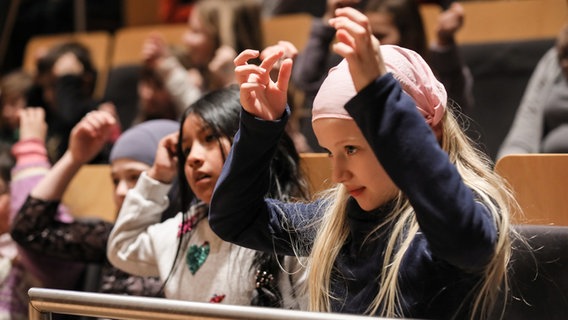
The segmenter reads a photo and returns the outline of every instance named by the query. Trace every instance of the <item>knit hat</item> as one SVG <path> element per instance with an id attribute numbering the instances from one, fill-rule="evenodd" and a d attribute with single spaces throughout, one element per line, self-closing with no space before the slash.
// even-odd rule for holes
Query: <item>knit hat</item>
<path id="1" fill-rule="evenodd" d="M 428 65 L 419 54 L 411 50 L 393 45 L 381 45 L 380 49 L 387 71 L 392 73 L 395 79 L 399 81 L 404 92 L 411 96 L 421 114 L 425 117 L 426 121 L 431 127 L 435 127 L 442 119 L 447 101 L 447 94 L 444 87 L 436 78 Z M 330 69 L 329 74 L 322 84 L 314 100 L 312 112 L 312 122 L 321 118 L 329 118 L 352 119 L 344 107 L 347 102 L 357 94 L 349 69 L 347 61 L 344 59 L 336 66 Z"/>
<path id="2" fill-rule="evenodd" d="M 113 146 L 109 157 L 110 163 L 117 159 L 125 158 L 142 162 L 150 166 L 154 163 L 156 151 L 159 143 L 162 138 L 171 133 L 176 132 L 179 128 L 179 123 L 172 120 L 159 119 L 155 120 L 149 120 L 141 123 L 123 132 Z"/>

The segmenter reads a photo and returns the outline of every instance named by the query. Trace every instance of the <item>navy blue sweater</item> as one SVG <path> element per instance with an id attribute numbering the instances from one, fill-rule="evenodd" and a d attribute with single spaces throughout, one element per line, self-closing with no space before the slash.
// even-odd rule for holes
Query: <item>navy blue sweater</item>
<path id="1" fill-rule="evenodd" d="M 442 319 L 453 317 L 464 301 L 466 311 L 459 312 L 461 319 L 467 312 L 471 299 L 468 295 L 482 276 L 482 271 L 494 253 L 497 231 L 486 206 L 477 201 L 472 190 L 465 185 L 456 169 L 451 163 L 411 98 L 403 92 L 399 84 L 390 73 L 373 81 L 346 104 L 346 108 L 358 125 L 390 177 L 408 198 L 415 212 L 420 228 L 404 258 L 399 275 L 404 317 Z M 209 221 L 214 231 L 223 239 L 249 248 L 290 255 L 294 254 L 292 243 L 300 244 L 308 255 L 313 241 L 314 230 L 306 225 L 306 221 L 319 217 L 323 210 L 318 201 L 306 204 L 286 203 L 264 198 L 269 184 L 268 167 L 279 137 L 283 131 L 289 111 L 278 121 L 262 121 L 242 110 L 241 125 L 212 198 Z M 364 212 L 351 198 L 347 206 L 347 217 L 351 232 L 335 263 L 331 291 L 339 300 L 332 300 L 332 311 L 359 314 L 364 313 L 377 293 L 380 285 L 380 273 L 383 267 L 383 253 L 391 226 L 387 225 L 371 237 L 366 237 L 383 220 L 392 205 L 388 204 L 371 212 Z"/>

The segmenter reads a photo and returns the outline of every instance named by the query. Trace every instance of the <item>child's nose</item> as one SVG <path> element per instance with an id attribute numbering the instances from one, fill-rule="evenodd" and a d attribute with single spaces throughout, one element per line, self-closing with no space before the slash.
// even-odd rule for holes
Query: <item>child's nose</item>
<path id="1" fill-rule="evenodd" d="M 343 161 L 335 159 L 332 162 L 332 181 L 335 183 L 341 183 L 345 181 L 347 176 L 347 170 Z"/>
<path id="2" fill-rule="evenodd" d="M 197 168 L 201 166 L 203 164 L 204 160 L 204 155 L 205 151 L 203 147 L 199 146 L 192 146 L 191 150 L 188 156 L 187 161 L 188 165 L 192 168 Z"/>
<path id="3" fill-rule="evenodd" d="M 120 180 L 117 185 L 116 188 L 115 192 L 118 197 L 125 197 L 126 194 L 129 189 L 128 183 L 124 180 Z"/>

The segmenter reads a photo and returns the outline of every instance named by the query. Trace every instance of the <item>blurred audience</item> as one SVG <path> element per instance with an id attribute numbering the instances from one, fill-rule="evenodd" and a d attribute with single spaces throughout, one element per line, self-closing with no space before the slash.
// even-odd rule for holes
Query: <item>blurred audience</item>
<path id="1" fill-rule="evenodd" d="M 16 163 L 11 173 L 10 192 L 10 210 L 9 227 L 11 227 L 15 216 L 32 188 L 43 176 L 49 169 L 50 165 L 47 159 L 47 153 L 45 147 L 47 128 L 45 121 L 45 113 L 43 109 L 28 107 L 20 111 L 19 139 L 12 147 L 11 152 L 15 158 Z M 83 285 L 83 278 L 85 267 L 82 263 L 63 261 L 57 258 L 49 257 L 43 252 L 35 252 L 17 245 L 17 262 L 21 269 L 21 275 L 26 281 L 32 279 L 34 286 L 49 288 L 73 290 L 81 290 Z M 54 217 L 59 221 L 72 221 L 72 217 L 67 211 L 61 211 Z M 20 283 L 23 287 L 26 282 Z"/>
<path id="2" fill-rule="evenodd" d="M 10 144 L 4 142 L 0 142 L 0 319 L 24 320 L 28 319 L 28 299 L 27 292 L 29 288 L 41 284 L 30 273 L 26 271 L 25 266 L 19 261 L 17 244 L 12 239 L 9 232 L 10 225 L 9 221 L 10 211 L 10 184 L 11 171 L 15 161 L 10 151 Z"/>
<path id="3" fill-rule="evenodd" d="M 71 41 L 57 44 L 47 49 L 46 53 L 40 56 L 37 61 L 37 70 L 34 88 L 30 95 L 28 105 L 40 106 L 45 109 L 46 120 L 48 124 L 47 147 L 49 159 L 53 163 L 61 157 L 67 148 L 70 133 L 73 126 L 79 122 L 84 115 L 98 108 L 101 102 L 93 97 L 97 74 L 89 49 L 81 43 Z M 97 162 L 104 162 L 108 157 L 109 146 L 92 161 Z M 106 103 L 102 108 L 115 113 L 113 105 Z"/>
<path id="4" fill-rule="evenodd" d="M 497 157 L 498 159 L 510 154 L 543 153 L 568 153 L 568 23 L 560 31 L 557 37 L 555 45 L 544 54 L 538 63 L 527 85 L 510 130 L 499 150 Z"/>
<path id="5" fill-rule="evenodd" d="M 206 92 L 225 87 L 234 82 L 234 69 L 233 60 L 237 53 L 247 48 L 262 49 L 263 45 L 263 37 L 261 19 L 261 4 L 256 0 L 202 0 L 196 2 L 188 21 L 188 27 L 182 39 L 187 49 L 190 62 L 189 69 L 183 67 L 180 62 L 175 59 L 168 48 L 164 39 L 157 33 L 148 37 L 143 46 L 143 54 L 147 63 L 156 70 L 163 80 L 166 87 L 174 99 L 180 113 Z"/>
<path id="6" fill-rule="evenodd" d="M 20 111 L 24 109 L 28 104 L 28 95 L 33 86 L 33 77 L 29 74 L 22 70 L 15 70 L 4 76 L 0 81 L 0 140 L 7 143 L 12 144 L 18 140 L 20 119 Z"/>
<path id="7" fill-rule="evenodd" d="M 458 104 L 449 104 L 466 111 L 473 107 L 472 78 L 470 71 L 463 61 L 455 39 L 455 34 L 462 27 L 465 13 L 463 7 L 458 3 L 454 3 L 446 10 L 441 12 L 438 21 L 437 36 L 429 46 L 426 37 L 424 24 L 421 16 L 418 3 L 414 0 L 328 0 L 325 13 L 321 19 L 314 19 L 308 42 L 305 48 L 297 56 L 293 70 L 292 81 L 298 87 L 303 89 L 305 93 L 305 108 L 311 110 L 313 99 L 321 84 L 327 75 L 328 70 L 339 63 L 341 57 L 330 50 L 330 46 L 335 38 L 335 29 L 329 25 L 328 20 L 336 15 L 334 13 L 337 8 L 348 6 L 356 7 L 368 17 L 373 34 L 380 40 L 381 44 L 395 44 L 416 51 L 429 63 L 438 78 L 446 88 L 449 98 Z M 316 150 L 318 147 L 311 129 L 311 125 L 308 120 L 303 126 L 302 131 L 307 134 L 311 144 Z"/>
<path id="8" fill-rule="evenodd" d="M 90 273 L 88 281 L 97 284 L 87 289 L 106 293 L 125 294 L 147 296 L 161 296 L 161 282 L 156 278 L 132 276 L 112 267 L 106 259 L 106 244 L 113 223 L 98 219 L 82 218 L 63 220 L 58 218 L 67 208 L 61 204 L 61 199 L 71 180 L 83 165 L 89 162 L 92 157 L 99 153 L 116 122 L 115 117 L 104 111 L 93 111 L 84 117 L 74 128 L 70 137 L 69 148 L 61 159 L 51 168 L 45 156 L 45 149 L 41 143 L 35 143 L 36 160 L 28 166 L 29 170 L 34 169 L 41 172 L 25 192 L 20 192 L 21 206 L 12 224 L 11 232 L 13 239 L 28 251 L 64 262 L 92 263 L 100 268 L 100 273 Z M 117 208 L 121 206 L 127 191 L 135 185 L 139 175 L 153 164 L 155 152 L 159 141 L 163 136 L 177 130 L 178 126 L 177 121 L 165 120 L 146 121 L 128 130 L 118 139 L 111 152 L 111 166 L 112 178 L 115 184 L 114 194 L 100 194 L 101 197 L 113 197 Z M 171 211 L 175 211 L 175 201 L 170 210 L 165 213 L 171 215 Z"/>
<path id="9" fill-rule="evenodd" d="M 159 0 L 159 18 L 162 23 L 183 23 L 187 22 L 193 8 L 194 4 L 197 0 Z"/>

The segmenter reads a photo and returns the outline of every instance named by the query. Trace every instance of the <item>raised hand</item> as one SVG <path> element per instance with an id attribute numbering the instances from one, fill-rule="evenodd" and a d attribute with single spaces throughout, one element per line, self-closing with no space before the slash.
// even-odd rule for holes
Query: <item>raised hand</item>
<path id="1" fill-rule="evenodd" d="M 163 137 L 161 140 L 156 151 L 156 155 L 154 163 L 147 173 L 149 177 L 164 183 L 171 183 L 176 175 L 177 173 L 177 162 L 179 161 L 176 154 L 176 148 L 180 134 L 176 132 Z"/>
<path id="2" fill-rule="evenodd" d="M 451 45 L 455 43 L 455 33 L 463 26 L 464 20 L 464 9 L 462 5 L 454 1 L 449 8 L 441 13 L 438 18 L 438 23 L 436 31 L 437 37 L 437 45 L 444 46 Z"/>
<path id="3" fill-rule="evenodd" d="M 335 17 L 335 10 L 339 8 L 348 7 L 352 7 L 357 6 L 360 2 L 360 0 L 327 0 L 326 6 L 326 10 L 322 18 L 323 21 L 327 23 L 329 19 Z"/>
<path id="4" fill-rule="evenodd" d="M 373 36 L 368 19 L 364 14 L 353 8 L 345 7 L 336 10 L 336 17 L 329 20 L 329 24 L 337 30 L 336 34 L 338 42 L 333 45 L 333 50 L 338 54 L 344 57 L 348 62 L 351 75 L 353 79 L 356 90 L 359 91 L 380 76 L 386 74 L 386 68 L 380 52 L 380 42 Z"/>
<path id="5" fill-rule="evenodd" d="M 282 61 L 288 58 L 292 59 L 292 62 L 296 58 L 298 54 L 298 50 L 292 42 L 286 41 L 278 41 L 278 43 L 267 47 L 260 52 L 260 59 L 263 60 L 269 56 L 277 53 L 282 50 L 283 54 L 282 57 L 274 64 L 273 68 L 270 73 L 271 78 L 276 82 Z"/>
<path id="6" fill-rule="evenodd" d="M 227 45 L 223 45 L 215 51 L 215 55 L 211 61 L 208 65 L 209 70 L 214 78 L 215 83 L 220 87 L 224 87 L 234 82 L 235 77 L 234 70 L 233 62 L 237 54 L 235 50 L 231 47 Z"/>
<path id="7" fill-rule="evenodd" d="M 283 52 L 281 59 L 291 58 L 290 59 L 294 60 L 298 54 L 298 50 L 292 42 L 286 41 L 278 41 L 278 43 L 274 45 L 269 46 L 262 50 L 260 54 L 260 59 L 263 60 L 269 56 L 278 52 L 279 51 Z"/>
<path id="8" fill-rule="evenodd" d="M 68 152 L 72 157 L 73 161 L 77 163 L 86 163 L 95 157 L 101 150 L 108 140 L 113 128 L 116 124 L 116 120 L 114 116 L 105 111 L 97 111 L 90 111 L 72 130 L 69 142 Z"/>
<path id="9" fill-rule="evenodd" d="M 292 59 L 288 58 L 281 62 L 280 69 L 276 82 L 270 78 L 270 73 L 276 62 L 284 55 L 283 51 L 279 50 L 269 55 L 261 62 L 260 66 L 251 64 L 247 64 L 247 61 L 259 57 L 259 51 L 248 49 L 240 53 L 234 60 L 236 79 L 240 86 L 240 100 L 243 107 L 246 111 L 261 119 L 268 120 L 275 120 L 281 118 L 286 107 L 288 86 L 290 78 L 292 66 Z"/>
<path id="10" fill-rule="evenodd" d="M 158 61 L 171 55 L 171 54 L 164 38 L 158 33 L 151 33 L 145 40 L 142 47 L 142 53 L 143 61 L 152 67 L 155 67 Z"/>
<path id="11" fill-rule="evenodd" d="M 39 107 L 29 107 L 24 109 L 20 110 L 19 140 L 22 141 L 30 139 L 37 139 L 45 143 L 47 132 L 47 125 L 45 121 L 45 112 L 43 108 Z"/>
<path id="12" fill-rule="evenodd" d="M 104 102 L 100 104 L 99 104 L 97 108 L 97 109 L 101 111 L 105 111 L 111 114 L 116 120 L 116 125 L 112 127 L 114 128 L 109 136 L 109 142 L 114 144 L 119 137 L 122 131 L 117 110 L 115 104 L 112 102 Z"/>

